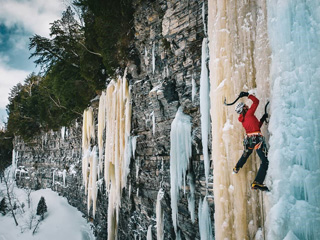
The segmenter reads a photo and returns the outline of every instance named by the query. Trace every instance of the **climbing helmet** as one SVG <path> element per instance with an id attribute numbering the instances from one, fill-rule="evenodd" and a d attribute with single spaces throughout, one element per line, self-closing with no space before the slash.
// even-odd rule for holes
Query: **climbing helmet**
<path id="1" fill-rule="evenodd" d="M 237 105 L 235 109 L 235 111 L 239 114 L 241 114 L 243 110 L 243 107 L 246 105 L 242 102 L 241 102 L 238 104 Z"/>

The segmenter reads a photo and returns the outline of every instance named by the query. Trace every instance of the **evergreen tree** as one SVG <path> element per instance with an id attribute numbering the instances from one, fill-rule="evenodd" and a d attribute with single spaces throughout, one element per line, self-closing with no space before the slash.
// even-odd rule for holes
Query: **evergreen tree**
<path id="1" fill-rule="evenodd" d="M 106 1 L 92 0 L 74 0 L 73 8 L 78 14 L 80 21 L 76 19 L 73 9 L 69 7 L 62 13 L 62 18 L 53 22 L 50 28 L 50 38 L 35 35 L 30 38 L 29 48 L 32 52 L 30 58 L 34 58 L 37 65 L 41 66 L 42 71 L 39 75 L 32 74 L 27 77 L 24 84 L 18 84 L 12 89 L 7 108 L 8 120 L 7 131 L 11 136 L 19 135 L 26 141 L 43 131 L 57 130 L 62 126 L 69 126 L 77 117 L 82 116 L 83 111 L 98 92 L 106 87 L 107 79 L 124 70 L 128 61 L 137 60 L 133 42 L 134 37 L 133 18 L 133 6 L 131 0 L 110 0 Z"/>
<path id="2" fill-rule="evenodd" d="M 44 219 L 44 215 L 47 211 L 47 206 L 45 200 L 46 199 L 42 196 L 39 201 L 37 208 L 37 212 L 36 214 L 40 216 L 41 216 L 42 221 Z"/>
<path id="3" fill-rule="evenodd" d="M 2 182 L 4 177 L 4 172 L 7 167 L 12 163 L 12 151 L 13 147 L 12 142 L 13 137 L 9 132 L 4 129 L 0 129 L 0 182 Z"/>
<path id="4" fill-rule="evenodd" d="M 3 198 L 0 203 L 0 214 L 1 212 L 4 216 L 6 213 L 7 206 L 6 203 L 5 198 Z"/>

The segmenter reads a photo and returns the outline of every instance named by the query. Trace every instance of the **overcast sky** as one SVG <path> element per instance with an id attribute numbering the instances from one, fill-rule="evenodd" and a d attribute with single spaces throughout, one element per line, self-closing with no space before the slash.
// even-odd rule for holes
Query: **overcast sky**
<path id="1" fill-rule="evenodd" d="M 7 118 L 5 109 L 8 102 L 9 93 L 11 88 L 19 82 L 23 82 L 28 75 L 33 72 L 38 72 L 32 59 L 28 59 L 30 55 L 28 48 L 29 38 L 35 34 L 45 37 L 49 36 L 50 23 L 57 19 L 61 18 L 62 11 L 66 8 L 66 0 L 0 0 L 0 124 Z"/>

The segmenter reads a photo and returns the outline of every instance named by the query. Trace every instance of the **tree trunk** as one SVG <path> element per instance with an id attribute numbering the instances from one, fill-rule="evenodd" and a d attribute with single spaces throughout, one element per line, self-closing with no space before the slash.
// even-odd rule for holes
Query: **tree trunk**
<path id="1" fill-rule="evenodd" d="M 11 212 L 16 225 L 17 227 L 18 225 L 18 223 L 16 219 L 13 207 L 11 198 L 10 191 L 8 184 L 9 175 L 8 173 L 7 179 L 5 176 L 4 180 L 6 187 L 8 200 L 10 207 Z"/>

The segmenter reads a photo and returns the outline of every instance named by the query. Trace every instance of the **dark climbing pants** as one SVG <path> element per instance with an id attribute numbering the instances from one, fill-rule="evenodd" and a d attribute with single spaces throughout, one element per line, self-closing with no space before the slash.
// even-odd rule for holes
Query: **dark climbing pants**
<path id="1" fill-rule="evenodd" d="M 263 136 L 261 135 L 254 135 L 252 136 L 247 136 L 244 140 L 244 151 L 241 157 L 236 165 L 237 168 L 242 168 L 253 151 L 256 148 L 257 153 L 261 160 L 261 164 L 256 177 L 255 181 L 262 184 L 264 182 L 265 178 L 268 168 L 269 162 L 267 157 L 268 153 L 268 150 Z"/>

